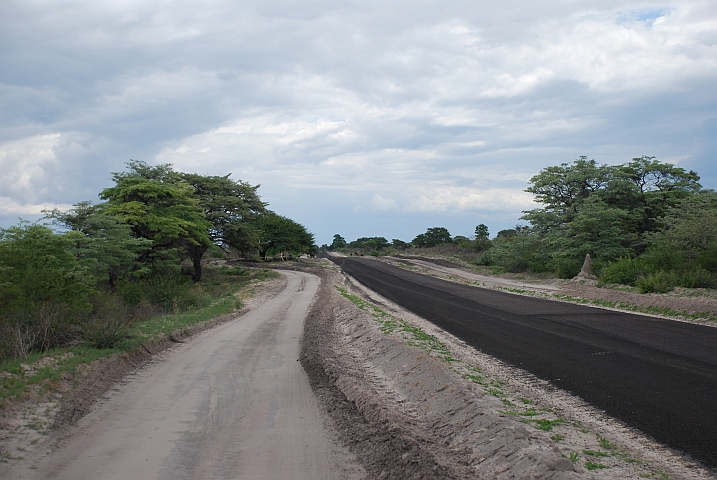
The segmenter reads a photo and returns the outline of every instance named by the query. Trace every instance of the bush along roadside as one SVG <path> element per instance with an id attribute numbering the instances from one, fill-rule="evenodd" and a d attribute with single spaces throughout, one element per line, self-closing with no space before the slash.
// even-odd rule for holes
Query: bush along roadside
<path id="1" fill-rule="evenodd" d="M 42 398 L 62 388 L 62 381 L 73 377 L 79 372 L 86 370 L 88 365 L 101 358 L 116 354 L 127 354 L 138 349 L 144 349 L 163 338 L 173 339 L 192 327 L 220 316 L 240 310 L 243 306 L 241 296 L 256 283 L 279 276 L 276 272 L 266 269 L 220 267 L 208 269 L 202 282 L 181 284 L 158 279 L 140 292 L 124 292 L 119 288 L 119 295 L 131 296 L 129 306 L 115 298 L 113 302 L 117 316 L 113 317 L 111 313 L 89 324 L 75 345 L 31 353 L 22 358 L 7 360 L 0 364 L 0 409 L 7 409 L 12 402 L 33 398 Z"/>

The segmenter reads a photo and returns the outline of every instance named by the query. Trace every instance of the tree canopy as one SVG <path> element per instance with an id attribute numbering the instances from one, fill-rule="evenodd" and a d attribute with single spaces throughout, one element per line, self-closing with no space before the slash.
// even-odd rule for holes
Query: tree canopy
<path id="1" fill-rule="evenodd" d="M 315 253 L 314 236 L 302 225 L 288 218 L 272 213 L 258 217 L 257 226 L 259 234 L 259 247 L 260 255 L 265 258 L 270 254 L 288 253 L 299 254 L 304 254 Z"/>
<path id="2" fill-rule="evenodd" d="M 448 230 L 444 227 L 434 227 L 432 228 L 428 228 L 426 232 L 415 237 L 411 243 L 416 247 L 421 248 L 428 248 L 451 243 L 451 236 Z"/>

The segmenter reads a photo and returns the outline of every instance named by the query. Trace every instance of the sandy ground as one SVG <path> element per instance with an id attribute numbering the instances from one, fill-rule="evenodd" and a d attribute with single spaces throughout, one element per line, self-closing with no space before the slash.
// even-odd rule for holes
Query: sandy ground
<path id="1" fill-rule="evenodd" d="M 45 452 L 38 452 L 39 458 L 28 458 L 1 473 L 4 478 L 113 479 L 142 478 L 152 479 L 207 478 L 304 478 L 308 479 L 363 478 L 365 472 L 338 443 L 335 435 L 325 423 L 305 373 L 298 362 L 299 344 L 305 317 L 319 284 L 317 276 L 299 272 L 284 272 L 288 284 L 282 292 L 244 315 L 166 350 L 146 366 L 130 376 Z"/>
<path id="2" fill-rule="evenodd" d="M 35 433 L 33 448 L 0 467 L 0 478 L 458 478 L 625 478 L 692 479 L 715 478 L 711 473 L 550 385 L 472 349 L 435 326 L 356 284 L 325 261 L 284 267 L 307 270 L 322 278 L 287 271 L 289 289 L 280 282 L 251 300 L 253 310 L 179 344 L 157 345 L 156 350 L 122 368 L 95 365 L 79 389 L 46 407 L 43 420 L 57 414 L 59 431 Z M 460 268 L 403 261 L 405 267 L 456 281 L 489 283 L 495 288 L 531 289 L 548 294 L 566 292 L 560 282 L 539 285 L 519 279 L 471 278 Z M 340 295 L 337 285 L 370 302 L 391 319 L 418 328 L 446 348 L 440 355 L 402 330 L 384 334 L 376 318 Z M 536 420 L 561 420 L 548 431 L 537 428 Z M 577 284 L 578 289 L 595 288 Z"/>

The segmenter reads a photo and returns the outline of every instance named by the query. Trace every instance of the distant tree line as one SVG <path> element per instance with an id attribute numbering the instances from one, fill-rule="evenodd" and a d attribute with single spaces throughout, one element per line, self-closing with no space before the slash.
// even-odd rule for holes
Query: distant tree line
<path id="1" fill-rule="evenodd" d="M 127 316 L 126 308 L 149 302 L 166 310 L 181 309 L 195 302 L 188 293 L 192 281 L 199 282 L 203 278 L 202 262 L 208 251 L 218 257 L 230 253 L 245 257 L 268 257 L 282 253 L 295 255 L 315 253 L 314 237 L 305 227 L 268 209 L 257 193 L 258 187 L 226 176 L 209 176 L 177 172 L 169 165 L 151 166 L 143 162 L 131 161 L 126 171 L 112 174 L 114 185 L 99 193 L 102 203 L 80 202 L 68 211 L 54 210 L 46 212 L 46 219 L 60 229 L 56 231 L 45 225 L 22 222 L 0 232 L 0 358 L 21 357 L 34 350 L 43 350 L 89 338 L 100 317 L 110 319 L 112 310 Z"/>
<path id="2" fill-rule="evenodd" d="M 676 287 L 717 287 L 717 192 L 701 188 L 697 174 L 671 164 L 659 162 L 653 157 L 642 156 L 622 165 L 601 165 L 582 156 L 573 162 L 545 168 L 531 178 L 527 189 L 542 206 L 522 213 L 527 224 L 500 231 L 490 240 L 487 225 L 478 224 L 472 237 L 452 237 L 444 227 L 430 228 L 409 243 L 394 240 L 390 243 L 384 238 L 362 239 L 348 243 L 337 234 L 332 244 L 322 246 L 327 250 L 357 250 L 363 253 L 381 254 L 393 251 L 454 245 L 476 253 L 475 263 L 488 266 L 497 271 L 512 272 L 526 271 L 552 273 L 562 278 L 570 278 L 578 274 L 586 255 L 591 254 L 594 271 L 603 283 L 616 283 L 637 286 L 642 292 L 664 292 Z"/>

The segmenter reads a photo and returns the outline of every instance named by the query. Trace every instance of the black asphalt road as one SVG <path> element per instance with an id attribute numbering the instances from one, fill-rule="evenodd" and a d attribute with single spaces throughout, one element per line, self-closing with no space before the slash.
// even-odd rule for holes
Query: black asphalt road
<path id="1" fill-rule="evenodd" d="M 344 271 L 372 290 L 433 323 L 481 351 L 527 371 L 568 391 L 672 448 L 686 452 L 713 469 L 717 465 L 717 328 L 611 311 L 515 295 L 453 283 L 403 270 L 377 261 L 355 258 L 332 258 Z"/>

